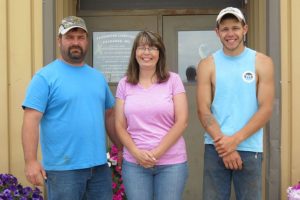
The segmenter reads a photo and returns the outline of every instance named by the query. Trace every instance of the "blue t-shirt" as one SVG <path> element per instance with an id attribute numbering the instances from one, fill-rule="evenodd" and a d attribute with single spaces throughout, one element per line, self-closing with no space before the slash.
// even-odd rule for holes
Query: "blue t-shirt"
<path id="1" fill-rule="evenodd" d="M 258 102 L 256 88 L 256 75 L 255 64 L 256 52 L 246 47 L 241 54 L 237 56 L 228 56 L 224 54 L 223 50 L 220 50 L 213 54 L 215 64 L 216 78 L 214 99 L 211 106 L 211 110 L 221 129 L 224 134 L 229 136 L 234 134 L 245 126 L 248 122 L 258 110 Z M 238 145 L 237 150 L 256 152 L 263 152 L 263 130 L 262 128 Z M 214 144 L 212 139 L 206 132 L 205 137 L 205 144 Z"/>
<path id="2" fill-rule="evenodd" d="M 106 149 L 105 110 L 113 107 L 115 102 L 114 98 L 103 75 L 95 69 L 87 65 L 80 67 L 76 67 L 69 65 L 61 60 L 57 59 L 43 68 L 35 74 L 28 88 L 26 97 L 23 103 L 23 107 L 31 108 L 43 113 L 40 125 L 40 137 L 42 152 L 42 161 L 43 165 L 46 170 L 62 170 L 81 169 L 103 164 L 107 163 Z"/>

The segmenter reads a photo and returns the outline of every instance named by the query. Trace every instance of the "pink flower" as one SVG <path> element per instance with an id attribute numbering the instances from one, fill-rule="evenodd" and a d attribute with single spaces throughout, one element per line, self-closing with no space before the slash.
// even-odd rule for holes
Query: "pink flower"
<path id="1" fill-rule="evenodd" d="M 298 190 L 300 190 L 300 181 L 299 183 L 293 186 L 292 188 Z"/>
<path id="2" fill-rule="evenodd" d="M 111 152 L 110 152 L 112 156 L 117 156 L 118 154 L 118 150 L 116 146 L 114 144 L 111 148 Z"/>
<path id="3" fill-rule="evenodd" d="M 121 195 L 117 194 L 119 195 L 114 195 L 113 198 L 113 200 L 122 200 L 123 199 Z"/>
<path id="4" fill-rule="evenodd" d="M 118 173 L 121 173 L 121 167 L 117 165 L 115 168 Z"/>
<path id="5" fill-rule="evenodd" d="M 125 191 L 123 183 L 122 174 L 122 170 L 121 166 L 122 160 L 122 152 L 120 151 L 118 151 L 117 147 L 114 145 L 112 145 L 109 152 L 108 161 L 111 164 L 110 167 L 112 171 L 112 176 L 113 184 L 112 182 L 113 196 L 113 200 L 125 200 L 127 199 L 126 195 L 124 191 Z"/>
<path id="6" fill-rule="evenodd" d="M 118 159 L 117 155 L 113 155 L 112 157 L 111 155 L 111 159 L 115 161 L 119 160 Z"/>
<path id="7" fill-rule="evenodd" d="M 288 187 L 287 191 L 288 197 L 289 200 L 295 200 L 300 199 L 300 181 L 299 183 L 291 187 Z"/>

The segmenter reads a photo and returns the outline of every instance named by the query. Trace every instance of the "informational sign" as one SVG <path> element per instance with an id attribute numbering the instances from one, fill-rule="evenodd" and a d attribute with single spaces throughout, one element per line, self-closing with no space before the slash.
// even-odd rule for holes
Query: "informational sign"
<path id="1" fill-rule="evenodd" d="M 93 32 L 93 66 L 101 71 L 105 76 L 108 82 L 117 82 L 125 75 L 127 68 L 132 48 L 133 42 L 136 36 L 139 31 L 115 31 L 113 32 Z"/>
<path id="2" fill-rule="evenodd" d="M 178 34 L 178 72 L 180 76 L 184 82 L 191 82 L 195 81 L 196 71 L 197 66 L 200 60 L 210 55 L 222 47 L 222 45 L 219 39 L 214 31 L 179 31 Z"/>

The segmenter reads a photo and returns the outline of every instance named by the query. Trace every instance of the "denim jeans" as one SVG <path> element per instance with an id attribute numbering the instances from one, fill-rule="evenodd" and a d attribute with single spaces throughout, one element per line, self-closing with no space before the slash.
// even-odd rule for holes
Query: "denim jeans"
<path id="1" fill-rule="evenodd" d="M 203 193 L 203 200 L 230 200 L 231 184 L 232 181 L 234 187 L 237 200 L 261 200 L 262 196 L 261 187 L 262 175 L 261 177 L 262 165 L 262 153 L 251 152 L 247 151 L 237 151 L 240 155 L 243 162 L 243 166 L 242 170 L 232 170 L 226 169 L 222 159 L 218 155 L 213 145 L 205 145 L 204 166 Z"/>
<path id="2" fill-rule="evenodd" d="M 178 200 L 182 199 L 182 195 L 184 188 L 188 175 L 188 167 L 187 162 L 178 164 L 166 165 L 159 165 L 152 168 L 145 168 L 134 163 L 123 160 L 122 171 L 122 175 L 125 188 L 125 192 L 129 200 Z"/>
<path id="3" fill-rule="evenodd" d="M 96 166 L 91 168 L 81 169 L 76 170 L 56 171 L 46 171 L 47 175 L 46 185 L 48 200 L 81 200 L 85 199 L 90 200 L 112 200 L 112 180 L 111 171 L 109 167 L 105 163 L 105 165 Z"/>

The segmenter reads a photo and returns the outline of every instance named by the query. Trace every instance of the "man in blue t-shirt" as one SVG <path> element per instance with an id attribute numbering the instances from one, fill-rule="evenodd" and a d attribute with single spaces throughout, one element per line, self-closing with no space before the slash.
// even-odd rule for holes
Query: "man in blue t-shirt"
<path id="1" fill-rule="evenodd" d="M 24 115 L 22 131 L 22 139 L 25 161 L 25 174 L 29 182 L 35 185 L 41 185 L 45 182 L 49 200 L 66 199 L 74 200 L 87 199 L 99 199 L 108 200 L 112 199 L 112 183 L 110 170 L 107 165 L 106 150 L 106 131 L 110 138 L 115 144 L 119 145 L 114 128 L 114 98 L 102 73 L 86 64 L 84 59 L 88 49 L 88 32 L 84 20 L 74 16 L 70 16 L 63 19 L 58 31 L 58 46 L 62 55 L 57 59 L 44 67 L 35 74 L 29 86 L 23 103 Z M 42 165 L 37 159 L 37 152 L 39 136 L 42 150 Z"/>
<path id="2" fill-rule="evenodd" d="M 238 8 L 229 7 L 222 10 L 217 17 L 216 21 L 217 23 L 216 32 L 224 48 L 219 50 L 199 63 L 197 74 L 197 96 L 199 119 L 206 132 L 205 137 L 204 172 L 203 187 L 203 200 L 230 200 L 231 182 L 233 183 L 237 200 L 259 200 L 262 198 L 261 187 L 261 181 L 263 142 L 263 127 L 267 122 L 271 116 L 274 96 L 274 69 L 272 61 L 268 56 L 248 48 L 244 44 L 244 38 L 248 30 L 245 18 L 242 12 Z"/>

